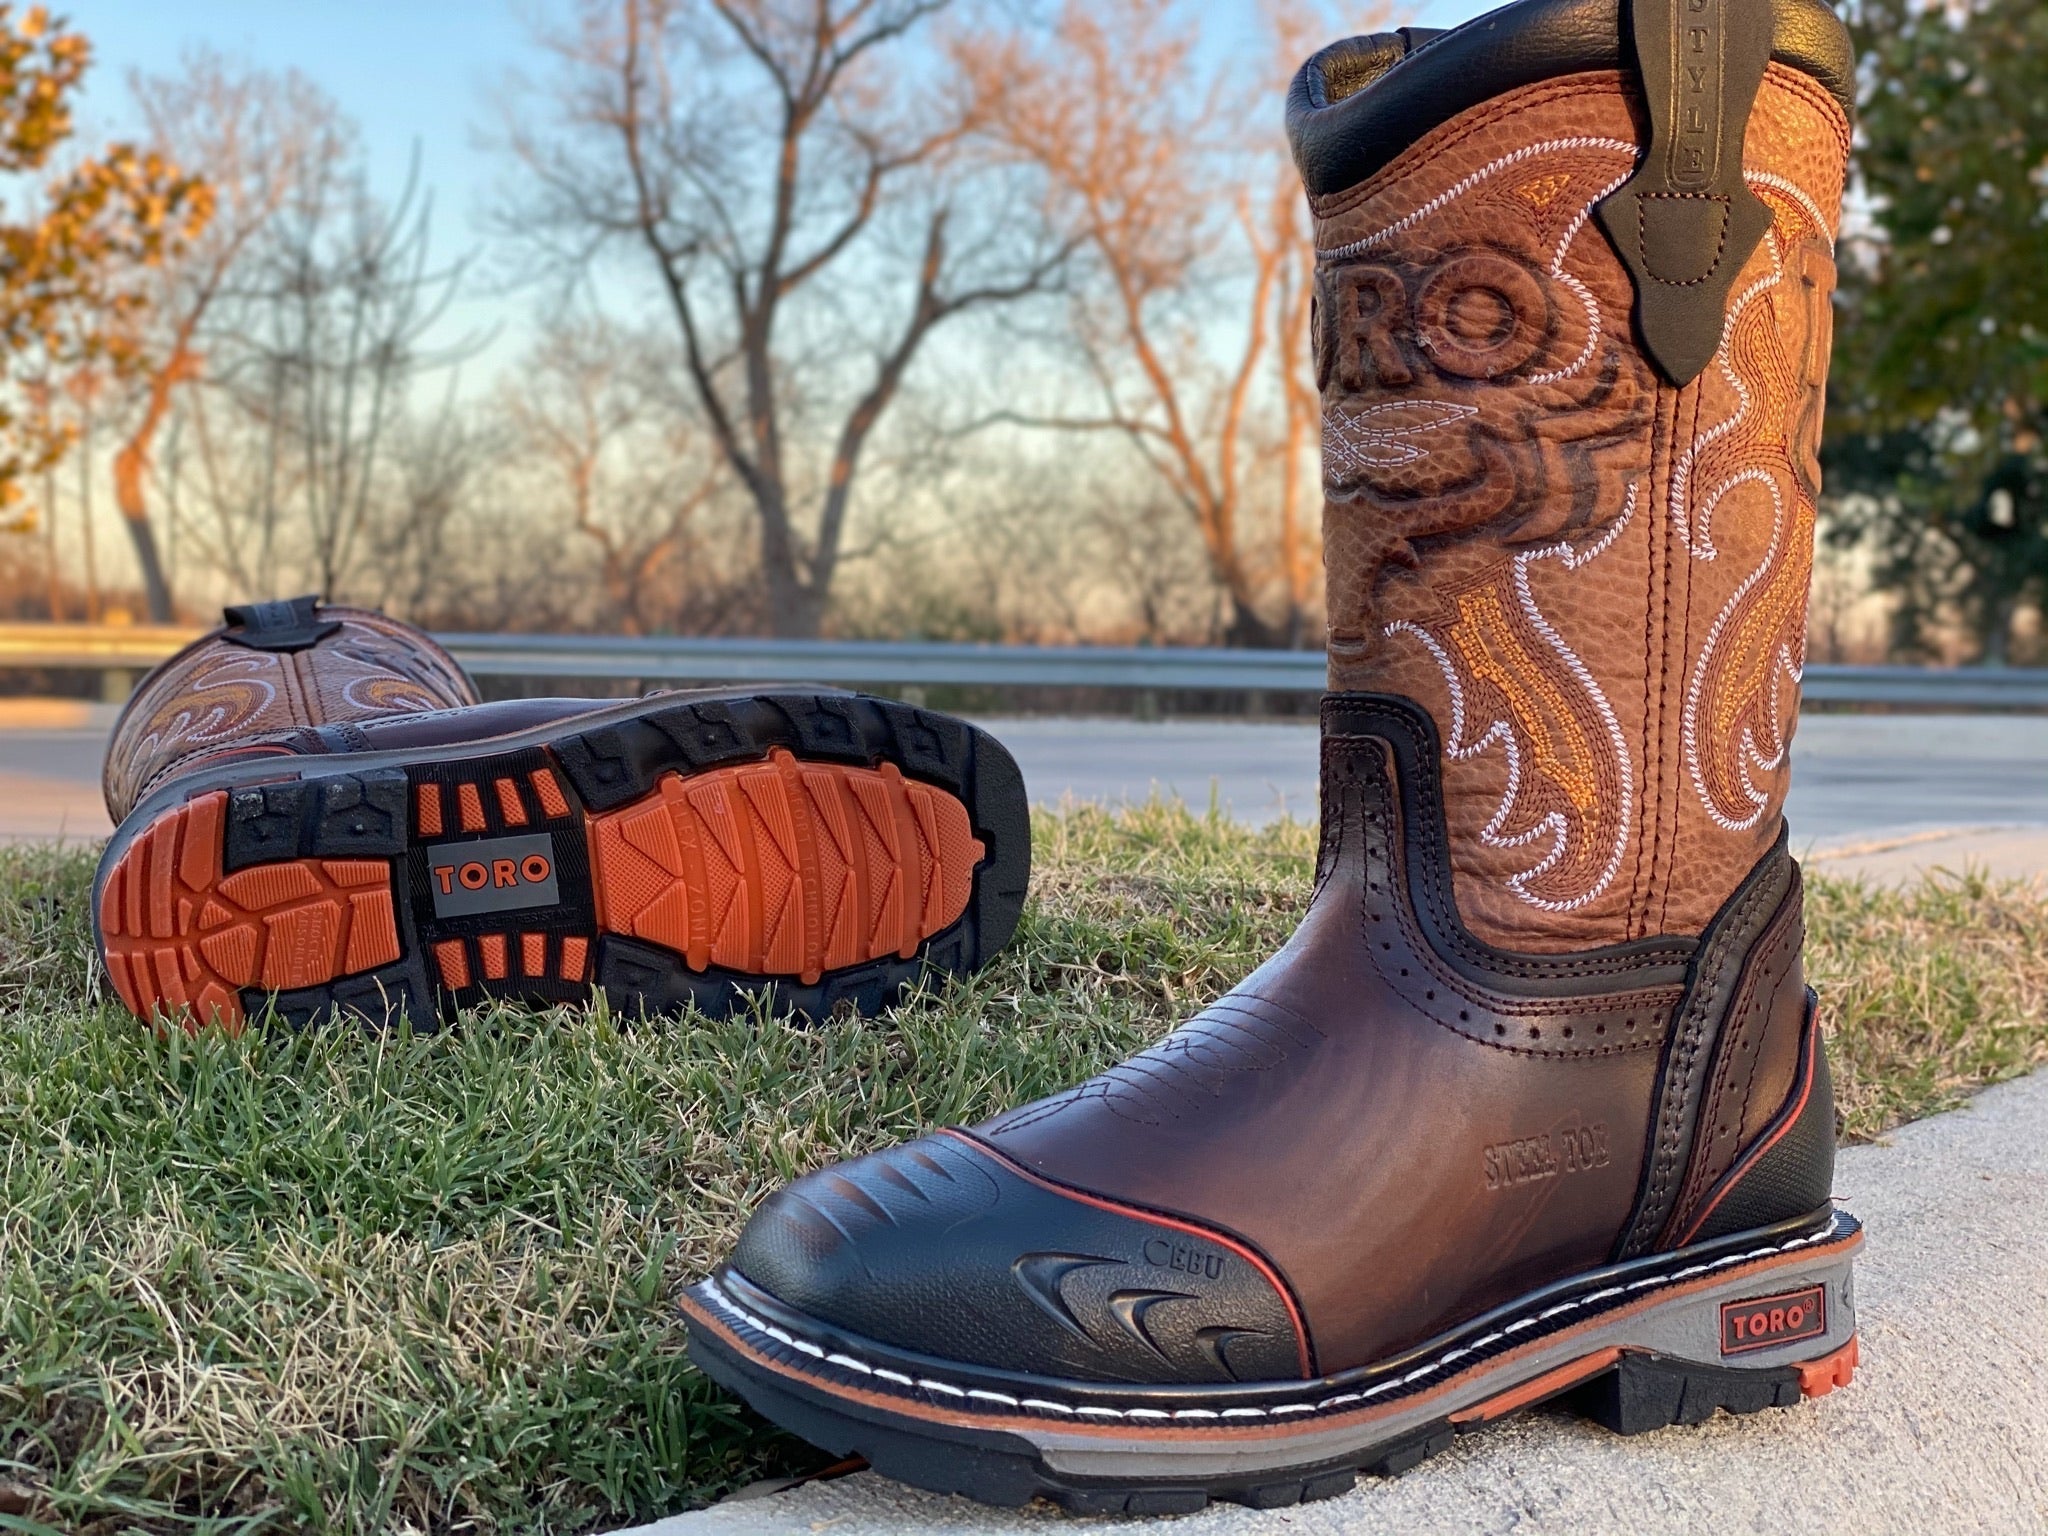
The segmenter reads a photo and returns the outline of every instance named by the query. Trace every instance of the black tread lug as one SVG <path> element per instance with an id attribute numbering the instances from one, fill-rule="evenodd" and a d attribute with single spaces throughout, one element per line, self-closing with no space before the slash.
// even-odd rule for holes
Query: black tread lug
<path id="1" fill-rule="evenodd" d="M 880 758 L 878 732 L 871 728 L 876 711 L 889 707 L 878 701 L 856 696 L 767 694 L 756 702 L 774 708 L 786 723 L 785 730 L 772 733 L 787 738 L 763 745 L 785 745 L 803 757 L 847 763 L 872 764 Z"/>
<path id="2" fill-rule="evenodd" d="M 977 733 L 960 720 L 904 705 L 887 705 L 883 712 L 893 738 L 900 766 L 911 776 L 947 783 L 959 794 L 966 791 L 975 766 Z"/>
<path id="3" fill-rule="evenodd" d="M 1655 1355 L 1626 1353 L 1613 1370 L 1572 1390 L 1563 1400 L 1568 1408 L 1621 1435 L 1634 1435 L 1676 1424 L 1695 1425 L 1708 1421 L 1718 1409 L 1744 1415 L 1775 1406 L 1791 1406 L 1802 1400 L 1798 1372 L 1790 1367 L 1771 1369 L 1737 1369 L 1692 1363 Z"/>
<path id="4" fill-rule="evenodd" d="M 664 948 L 613 933 L 598 938 L 593 983 L 605 991 L 615 1011 L 653 1016 L 678 1013 L 691 1006 L 712 1017 L 724 1017 L 744 1006 L 749 998 L 769 993 L 769 1011 L 799 1014 L 818 1021 L 830 1018 L 841 1005 L 849 1005 L 862 1016 L 873 1017 L 898 1000 L 929 962 L 922 955 L 907 961 L 886 959 L 827 973 L 809 987 L 787 977 L 774 978 L 713 968 L 701 973 L 690 970 L 679 955 Z"/>
<path id="5" fill-rule="evenodd" d="M 667 738 L 685 763 L 694 770 L 701 771 L 733 762 L 758 759 L 762 754 L 732 706 L 721 701 L 690 705 L 678 705 L 656 710 L 644 718 Z"/>
<path id="6" fill-rule="evenodd" d="M 987 861 L 976 877 L 969 909 L 975 940 L 965 968 L 977 967 L 1009 943 L 1020 920 L 1028 887 L 1031 862 L 1031 831 L 1029 806 L 1022 774 L 1013 757 L 993 736 L 973 729 L 968 733 L 972 775 L 964 790 L 969 816 L 988 850 Z"/>
<path id="7" fill-rule="evenodd" d="M 1131 1492 L 1125 1500 L 1124 1512 L 1130 1515 L 1181 1515 L 1195 1513 L 1205 1508 L 1210 1500 L 1207 1493 L 1198 1488 L 1170 1488 L 1166 1489 L 1143 1489 Z"/>
<path id="8" fill-rule="evenodd" d="M 673 768 L 673 744 L 644 717 L 602 726 L 564 736 L 553 743 L 556 756 L 582 802 L 592 811 L 612 810 L 647 793 L 661 774 Z"/>
<path id="9" fill-rule="evenodd" d="M 417 960 L 402 959 L 377 969 L 316 986 L 270 994 L 259 988 L 244 989 L 240 995 L 248 1018 L 261 1018 L 267 1011 L 292 1028 L 303 1029 L 324 1023 L 336 1014 L 382 1026 L 395 1025 L 401 1015 L 410 1020 L 416 1032 L 425 1033 L 438 1028 L 441 1021 L 435 1006 L 435 994 Z"/>
<path id="10" fill-rule="evenodd" d="M 401 857 L 408 848 L 409 787 L 405 771 L 393 768 L 322 777 L 312 782 L 315 793 L 305 855 L 327 858 Z"/>
<path id="11" fill-rule="evenodd" d="M 407 779 L 401 769 L 326 774 L 314 778 L 242 787 L 231 792 L 223 846 L 223 867 L 228 873 L 262 863 L 300 857 L 347 858 L 398 857 L 407 847 Z"/>
<path id="12" fill-rule="evenodd" d="M 1242 1491 L 1236 1501 L 1254 1509 L 1273 1509 L 1290 1507 L 1299 1504 L 1303 1498 L 1303 1484 L 1298 1481 L 1259 1485 Z"/>
<path id="13" fill-rule="evenodd" d="M 1359 1470 L 1369 1475 L 1380 1477 L 1399 1477 L 1427 1459 L 1448 1449 L 1455 1440 L 1456 1431 L 1447 1419 L 1419 1427 L 1397 1441 L 1374 1448 L 1370 1458 L 1361 1464 Z"/>
<path id="14" fill-rule="evenodd" d="M 253 865 L 298 857 L 300 841 L 313 796 L 311 785 L 297 780 L 238 788 L 231 792 L 223 841 L 223 869 L 230 873 Z"/>
<path id="15" fill-rule="evenodd" d="M 1304 1482 L 1300 1502 L 1309 1503 L 1337 1497 L 1349 1492 L 1356 1486 L 1357 1474 L 1354 1469 L 1343 1469 L 1310 1477 Z"/>

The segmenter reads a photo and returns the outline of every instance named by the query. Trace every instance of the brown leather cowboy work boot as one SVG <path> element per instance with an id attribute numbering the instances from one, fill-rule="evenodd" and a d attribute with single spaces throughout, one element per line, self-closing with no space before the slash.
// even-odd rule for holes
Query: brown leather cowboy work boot
<path id="1" fill-rule="evenodd" d="M 763 1205 L 726 1266 L 687 1294 L 693 1358 L 775 1421 L 906 1480 L 1004 1503 L 1046 1493 L 1080 1510 L 1185 1511 L 1214 1496 L 1273 1505 L 1340 1492 L 1358 1471 L 1399 1472 L 1467 1430 L 1558 1394 L 1621 1432 L 1794 1402 L 1848 1381 L 1857 1351 L 1849 1268 L 1860 1230 L 1830 1204 L 1834 1119 L 1822 1039 L 1801 970 L 1801 892 L 1780 818 L 1798 693 L 1836 213 L 1844 178 L 1852 65 L 1842 27 L 1816 0 L 1637 0 L 1525 0 L 1452 32 L 1357 38 L 1317 55 L 1294 82 L 1289 125 L 1316 219 L 1333 692 L 1324 706 L 1322 846 L 1314 901 L 1291 943 L 1232 993 L 1142 1055 L 1043 1103 L 808 1176 Z"/>
<path id="2" fill-rule="evenodd" d="M 228 609 L 227 622 L 147 677 L 116 724 L 104 782 L 117 829 L 101 860 L 93 901 L 101 952 L 120 998 L 137 1014 L 236 1027 L 268 1008 L 299 1024 L 340 1009 L 382 1020 L 402 1006 L 417 1024 L 489 998 L 581 1001 L 597 986 L 620 1011 L 729 1010 L 746 991 L 773 987 L 781 1003 L 821 1016 L 843 1002 L 877 1012 L 926 964 L 960 974 L 982 965 L 1014 931 L 1028 875 L 1028 812 L 1016 764 L 986 733 L 942 714 L 835 690 L 693 689 L 604 706 L 582 698 L 480 703 L 459 666 L 425 634 L 379 615 L 303 599 Z"/>

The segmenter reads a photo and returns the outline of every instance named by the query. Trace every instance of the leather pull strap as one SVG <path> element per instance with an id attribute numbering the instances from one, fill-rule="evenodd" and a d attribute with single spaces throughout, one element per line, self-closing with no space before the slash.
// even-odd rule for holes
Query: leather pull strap
<path id="1" fill-rule="evenodd" d="M 310 594 L 288 599 L 225 607 L 223 617 L 230 630 L 222 638 L 232 643 L 256 650 L 287 653 L 307 649 L 343 628 L 340 620 L 323 620 L 317 617 L 318 597 Z"/>
<path id="2" fill-rule="evenodd" d="M 1683 386 L 1704 370 L 1720 346 L 1730 288 L 1770 223 L 1770 212 L 1743 180 L 1743 146 L 1748 119 L 1770 55 L 1773 30 L 1772 0 L 1628 0 L 1633 47 L 1650 123 L 1649 147 L 1631 180 L 1597 206 L 1596 216 L 1635 282 L 1637 330 L 1644 349 L 1672 384 Z"/>

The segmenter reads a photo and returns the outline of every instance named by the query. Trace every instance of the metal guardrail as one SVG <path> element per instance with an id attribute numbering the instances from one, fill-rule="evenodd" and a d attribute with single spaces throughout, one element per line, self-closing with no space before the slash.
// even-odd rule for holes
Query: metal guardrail
<path id="1" fill-rule="evenodd" d="M 559 636 L 449 633 L 437 637 L 478 677 L 634 681 L 647 683 L 807 681 L 898 686 L 1079 687 L 1172 691 L 1315 693 L 1324 688 L 1325 658 L 1318 652 L 1270 652 L 1188 648 L 1035 647 L 925 643 L 664 637 Z M 1805 670 L 1805 701 L 1964 710 L 1991 708 L 2048 710 L 2048 670 L 1814 665 Z M 107 674 L 109 696 L 124 693 L 134 674 L 162 660 L 201 631 L 178 627 L 0 624 L 0 669 L 92 670 Z"/>

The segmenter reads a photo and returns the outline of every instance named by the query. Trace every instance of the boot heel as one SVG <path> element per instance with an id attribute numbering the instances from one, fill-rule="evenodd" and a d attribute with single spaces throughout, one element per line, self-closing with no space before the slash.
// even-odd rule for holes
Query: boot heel
<path id="1" fill-rule="evenodd" d="M 115 992 L 136 1016 L 193 1029 L 212 1024 L 235 1031 L 272 996 L 281 1015 L 297 1019 L 336 1006 L 378 1004 L 377 1013 L 404 1007 L 422 1022 L 433 1017 L 423 974 L 407 961 L 406 913 L 395 886 L 394 857 L 405 848 L 404 779 L 394 773 L 368 773 L 204 793 L 158 814 L 138 833 L 109 847 L 95 907 L 102 955 Z"/>
<path id="2" fill-rule="evenodd" d="M 1618 1434 L 1633 1435 L 1672 1425 L 1705 1423 L 1718 1410 L 1747 1415 L 1770 1407 L 1788 1407 L 1850 1383 L 1858 1361 L 1858 1339 L 1853 1334 L 1846 1343 L 1811 1361 L 1764 1369 L 1712 1365 L 1652 1354 L 1625 1353 L 1610 1372 L 1575 1388 L 1563 1398 L 1564 1406 Z"/>

